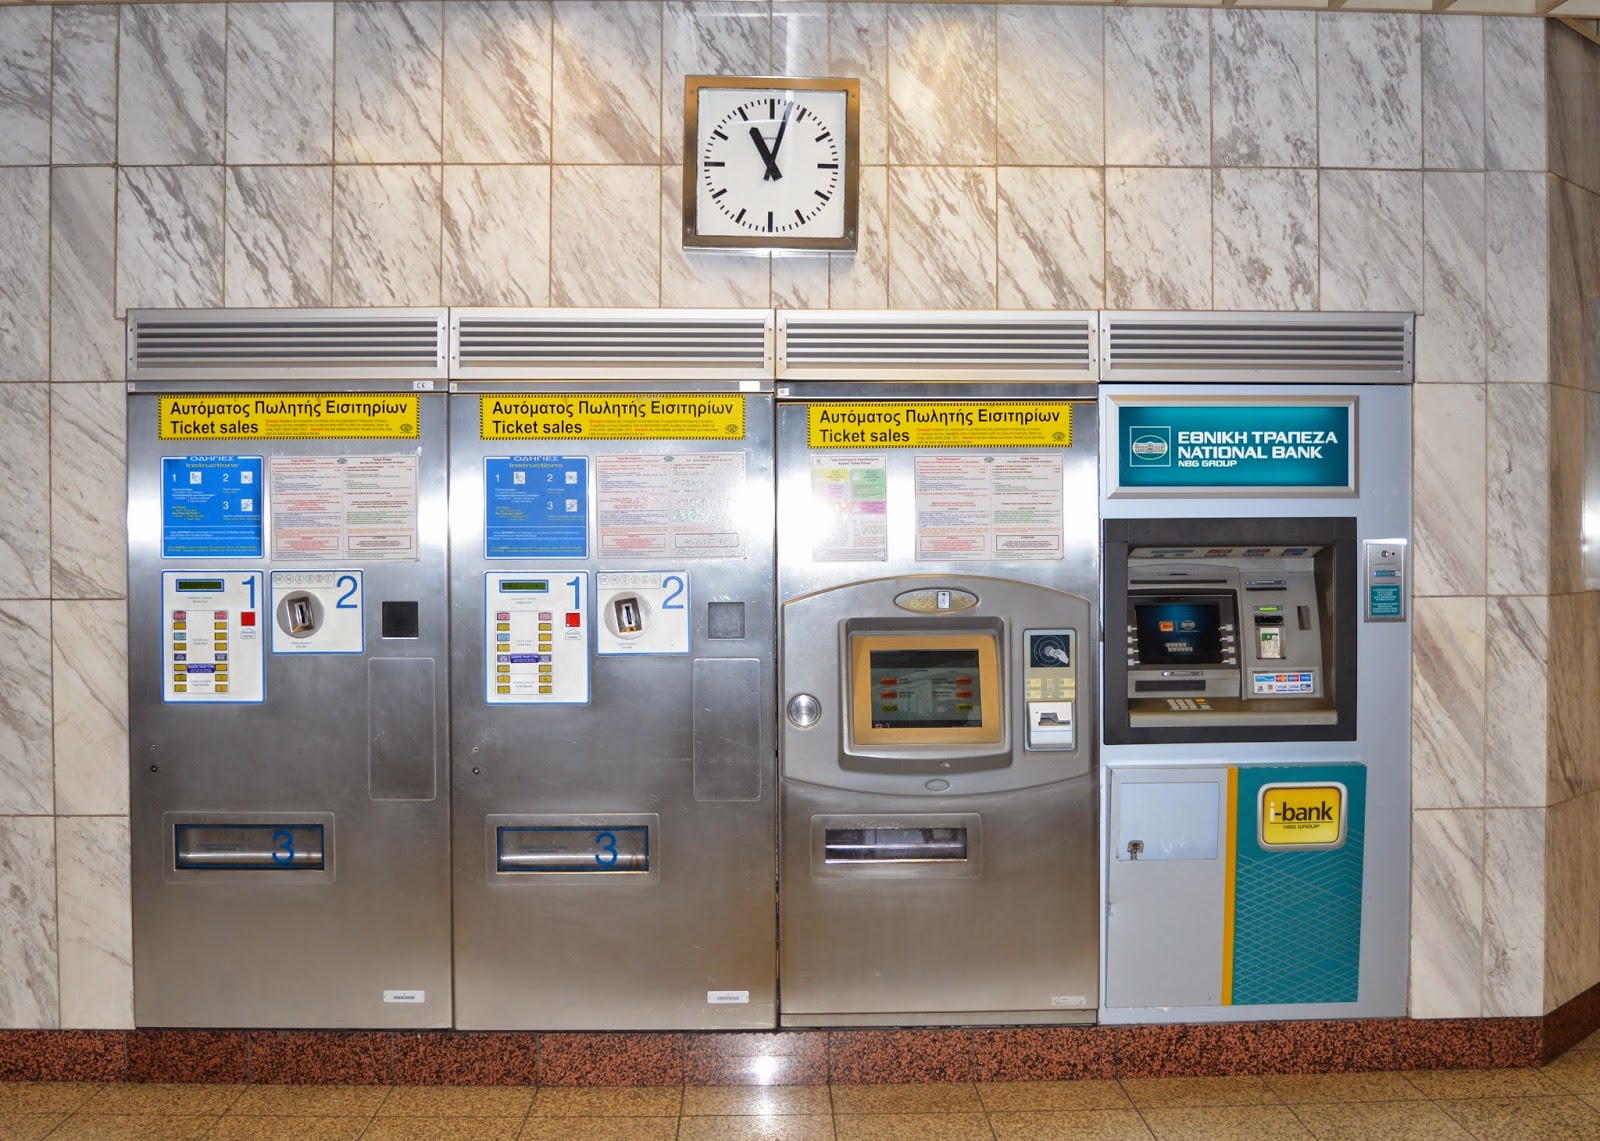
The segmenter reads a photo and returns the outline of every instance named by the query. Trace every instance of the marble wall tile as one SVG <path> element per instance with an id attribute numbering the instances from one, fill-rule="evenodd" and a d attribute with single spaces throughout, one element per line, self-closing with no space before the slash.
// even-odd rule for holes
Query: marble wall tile
<path id="1" fill-rule="evenodd" d="M 53 385 L 50 394 L 50 436 L 51 596 L 55 598 L 120 598 L 126 595 L 125 388 L 120 382 Z"/>
<path id="2" fill-rule="evenodd" d="M 224 160 L 225 46 L 226 4 L 215 3 L 131 4 L 122 6 L 118 76 L 118 162 L 124 165 L 207 164 Z"/>
<path id="3" fill-rule="evenodd" d="M 1421 166 L 1422 144 L 1420 21 L 1417 15 L 1389 13 L 1340 13 L 1319 14 L 1319 133 L 1321 166 L 1333 167 L 1414 168 Z"/>
<path id="4" fill-rule="evenodd" d="M 1106 247 L 1107 305 L 1113 309 L 1210 309 L 1212 302 L 1212 178 L 1210 170 L 1106 169 L 1107 234 Z"/>
<path id="5" fill-rule="evenodd" d="M 771 0 L 770 73 L 774 75 L 795 76 L 830 75 L 829 60 L 829 27 L 831 0 Z"/>
<path id="6" fill-rule="evenodd" d="M 1542 595 L 1549 591 L 1549 393 L 1545 387 L 1526 385 L 1489 385 L 1488 390 L 1488 547 L 1487 580 L 1489 593 Z"/>
<path id="7" fill-rule="evenodd" d="M 1549 379 L 1551 383 L 1600 390 L 1600 304 L 1600 260 L 1591 255 L 1600 245 L 1600 196 L 1566 179 L 1552 177 L 1547 180 L 1548 214 Z M 1528 257 L 1537 259 L 1537 249 Z"/>
<path id="8" fill-rule="evenodd" d="M 132 1027 L 131 896 L 128 820 L 105 817 L 63 817 L 56 822 L 56 859 L 59 911 L 60 1025 L 69 1028 L 120 1029 Z"/>
<path id="9" fill-rule="evenodd" d="M 1020 166 L 1100 166 L 1105 162 L 1104 51 L 1104 9 L 1097 7 L 1003 4 L 998 7 L 998 95 L 997 118 L 999 163 Z"/>
<path id="10" fill-rule="evenodd" d="M 59 1025 L 58 975 L 54 822 L 51 817 L 0 817 L 0 945 L 7 949 L 0 957 L 0 1025 L 10 1029 L 49 1029 Z"/>
<path id="11" fill-rule="evenodd" d="M 1586 592 L 1600 592 L 1600 394 L 1585 392 L 1584 396 L 1582 465 L 1583 469 L 1580 511 L 1583 522 L 1577 535 L 1583 549 L 1581 589 Z M 1597 647 L 1596 664 L 1600 667 L 1600 647 Z"/>
<path id="12" fill-rule="evenodd" d="M 1544 991 L 1545 882 L 1545 813 L 1541 808 L 1490 809 L 1485 812 L 1484 896 L 1484 1016 L 1535 1016 L 1545 1014 Z"/>
<path id="13" fill-rule="evenodd" d="M 889 305 L 895 309 L 994 308 L 997 300 L 996 177 L 993 168 L 961 167 L 920 167 L 889 169 Z"/>
<path id="14" fill-rule="evenodd" d="M 860 161 L 863 167 L 888 162 L 888 73 L 889 45 L 887 8 L 885 4 L 836 0 L 829 4 L 828 18 L 829 38 L 829 75 L 859 79 L 860 97 Z"/>
<path id="15" fill-rule="evenodd" d="M 52 605 L 52 626 L 54 693 L 54 789 L 56 812 L 62 815 L 126 815 L 129 810 L 127 604 L 119 600 L 56 601 Z"/>
<path id="16" fill-rule="evenodd" d="M 441 198 L 441 168 L 431 166 L 337 167 L 334 188 L 333 304 L 337 306 L 401 306 L 440 304 Z"/>
<path id="17" fill-rule="evenodd" d="M 443 24 L 441 0 L 402 0 L 398 3 L 357 0 L 336 5 L 336 25 L 334 145 L 336 161 L 350 163 L 440 162 L 442 156 Z"/>
<path id="18" fill-rule="evenodd" d="M 1485 165 L 1485 47 L 1482 17 L 1451 14 L 1447 16 L 1430 15 L 1422 17 L 1422 59 L 1423 161 L 1428 169 L 1481 170 Z"/>
<path id="19" fill-rule="evenodd" d="M 47 601 L 0 601 L 0 815 L 50 815 L 54 810 L 51 742 L 48 724 L 51 687 L 50 672 L 46 665 L 50 635 L 50 605 Z"/>
<path id="20" fill-rule="evenodd" d="M 43 167 L 0 167 L 0 381 L 38 381 L 49 379 L 49 171 Z"/>
<path id="21" fill-rule="evenodd" d="M 1486 379 L 1486 274 L 1485 185 L 1483 173 L 1428 172 L 1424 174 L 1423 201 L 1424 243 L 1423 314 L 1417 321 L 1415 374 L 1418 382 L 1476 382 Z"/>
<path id="22" fill-rule="evenodd" d="M 0 165 L 20 165 L 46 163 L 50 161 L 51 69 L 51 12 L 47 6 L 0 9 Z"/>
<path id="23" fill-rule="evenodd" d="M 581 0 L 557 0 L 554 7 L 552 157 L 557 163 L 621 163 L 657 165 L 661 158 L 662 12 L 659 4 L 644 0 L 620 0 L 600 6 Z M 650 211 L 650 233 L 654 235 L 656 214 Z"/>
<path id="24" fill-rule="evenodd" d="M 770 269 L 770 298 L 772 307 L 787 309 L 825 309 L 829 307 L 831 255 L 825 253 L 816 255 L 799 255 L 772 257 Z"/>
<path id="25" fill-rule="evenodd" d="M 1323 310 L 1386 311 L 1415 311 L 1421 309 L 1423 264 L 1423 190 L 1421 173 L 1374 170 L 1325 170 L 1321 172 L 1319 201 L 1320 303 Z"/>
<path id="26" fill-rule="evenodd" d="M 246 166 L 227 168 L 224 304 L 229 306 L 264 307 L 316 307 L 330 304 L 333 218 L 333 168 Z"/>
<path id="27" fill-rule="evenodd" d="M 1531 17 L 1484 17 L 1485 125 L 1485 155 L 1489 170 L 1540 171 L 1547 169 L 1547 144 L 1545 56 L 1545 22 Z"/>
<path id="28" fill-rule="evenodd" d="M 125 368 L 123 326 L 115 319 L 116 173 L 113 167 L 60 167 L 51 171 L 50 327 L 52 381 L 109 381 L 123 377 Z"/>
<path id="29" fill-rule="evenodd" d="M 1317 174 L 1314 170 L 1217 169 L 1213 181 L 1213 216 L 1214 306 L 1220 310 L 1309 310 L 1317 308 L 1318 274 Z"/>
<path id="30" fill-rule="evenodd" d="M 762 0 L 665 0 L 663 15 L 663 40 L 661 134 L 662 160 L 666 164 L 683 162 L 684 104 L 683 78 L 688 75 L 763 75 L 771 73 L 771 24 L 769 4 Z"/>
<path id="31" fill-rule="evenodd" d="M 1486 592 L 1487 534 L 1487 393 L 1484 385 L 1467 384 L 1453 385 L 1439 384 L 1414 387 L 1413 477 L 1414 591 L 1419 596 L 1477 596 Z"/>
<path id="32" fill-rule="evenodd" d="M 1414 809 L 1482 807 L 1484 801 L 1487 651 L 1485 598 L 1416 598 L 1413 611 L 1412 804 Z"/>
<path id="33" fill-rule="evenodd" d="M 1105 207 L 1102 169 L 1078 167 L 1001 167 L 998 171 L 998 239 L 999 307 L 1005 309 L 1099 309 L 1105 304 Z"/>
<path id="34" fill-rule="evenodd" d="M 1551 1010 L 1586 990 L 1595 978 L 1584 970 L 1590 947 L 1600 948 L 1600 908 L 1594 906 L 1594 888 L 1587 873 L 1593 843 L 1589 805 L 1583 798 L 1551 805 L 1546 820 L 1545 898 L 1544 902 L 1546 942 L 1543 1003 Z"/>
<path id="35" fill-rule="evenodd" d="M 1546 176 L 1541 173 L 1488 173 L 1485 180 L 1486 268 L 1486 344 L 1487 378 L 1492 382 L 1524 381 L 1544 384 L 1550 377 L 1550 246 L 1547 237 L 1550 222 Z"/>
<path id="36" fill-rule="evenodd" d="M 1600 107 L 1593 95 L 1600 86 L 1600 45 L 1553 21 L 1545 21 L 1547 70 L 1548 144 L 1549 170 L 1589 190 L 1600 193 Z"/>
<path id="37" fill-rule="evenodd" d="M 207 308 L 223 304 L 223 169 L 219 167 L 164 167 L 124 167 L 120 170 L 117 203 L 116 297 L 118 317 L 130 308 L 159 307 Z"/>
<path id="38" fill-rule="evenodd" d="M 763 308 L 771 306 L 771 256 L 756 254 L 737 254 L 684 250 L 682 239 L 683 167 L 663 166 L 660 172 L 660 304 L 665 307 L 738 307 Z"/>
<path id="39" fill-rule="evenodd" d="M 934 164 L 956 166 L 994 163 L 996 156 L 996 10 L 993 6 L 932 3 L 891 4 L 889 8 L 888 121 L 890 164 Z"/>
<path id="40" fill-rule="evenodd" d="M 836 308 L 885 308 L 888 304 L 889 251 L 888 246 L 888 170 L 881 165 L 861 168 L 857 250 L 854 254 L 829 254 L 830 306 Z"/>
<path id="41" fill-rule="evenodd" d="M 320 164 L 332 161 L 334 93 L 334 4 L 327 2 L 260 2 L 229 5 L 226 132 L 228 162 L 236 164 Z"/>
<path id="42" fill-rule="evenodd" d="M 1316 166 L 1317 159 L 1316 14 L 1309 12 L 1286 12 L 1221 8 L 1212 12 L 1212 80 L 1213 158 L 1218 166 Z"/>
<path id="43" fill-rule="evenodd" d="M 1556 597 L 1572 595 L 1583 589 L 1584 565 L 1584 509 L 1587 455 L 1600 447 L 1600 441 L 1587 440 L 1587 400 L 1592 394 L 1566 386 L 1549 387 L 1549 430 L 1543 447 L 1548 457 L 1549 594 Z M 1552 670 L 1560 678 L 1552 693 L 1559 693 L 1563 683 L 1577 680 L 1577 657 L 1570 662 L 1560 660 L 1552 649 Z M 1561 631 L 1564 636 L 1575 631 Z"/>
<path id="44" fill-rule="evenodd" d="M 1516 695 L 1516 700 L 1498 702 L 1486 726 L 1485 803 L 1490 806 L 1542 808 L 1547 802 L 1549 619 L 1548 599 L 1541 597 L 1489 597 L 1487 613 L 1487 692 Z"/>
<path id="45" fill-rule="evenodd" d="M 1588 655 L 1595 649 L 1596 635 L 1590 626 L 1596 609 L 1590 597 L 1581 593 L 1553 594 L 1549 600 L 1548 687 L 1548 802 L 1552 805 L 1569 801 L 1593 790 L 1596 766 L 1595 747 L 1600 735 L 1600 713 L 1596 713 L 1593 685 L 1600 680 L 1600 670 Z"/>
<path id="46" fill-rule="evenodd" d="M 1106 10 L 1105 63 L 1106 163 L 1113 165 L 1202 166 L 1211 163 L 1210 14 L 1206 10 L 1177 8 L 1112 8 Z"/>
<path id="47" fill-rule="evenodd" d="M 543 163 L 549 161 L 552 84 L 552 13 L 548 0 L 451 0 L 444 9 L 444 155 L 448 163 Z"/>
<path id="48" fill-rule="evenodd" d="M 49 462 L 48 445 L 49 435 L 47 386 L 40 384 L 0 385 L 0 598 L 44 598 L 49 596 Z"/>
<path id="49" fill-rule="evenodd" d="M 444 171 L 443 270 L 444 305 L 544 307 L 549 299 L 550 170 L 548 166 L 445 166 Z"/>
<path id="50" fill-rule="evenodd" d="M 550 303 L 555 306 L 657 306 L 660 302 L 660 167 L 654 166 L 557 166 L 552 169 Z"/>
<path id="51" fill-rule="evenodd" d="M 104 164 L 117 161 L 117 50 L 119 31 L 119 8 L 111 5 L 55 5 L 52 10 L 54 19 L 52 55 L 52 160 L 57 163 Z"/>
<path id="52" fill-rule="evenodd" d="M 1413 812 L 1411 879 L 1411 967 L 1409 1012 L 1413 1018 L 1476 1017 L 1482 1014 L 1483 938 L 1483 812 L 1471 810 Z"/>

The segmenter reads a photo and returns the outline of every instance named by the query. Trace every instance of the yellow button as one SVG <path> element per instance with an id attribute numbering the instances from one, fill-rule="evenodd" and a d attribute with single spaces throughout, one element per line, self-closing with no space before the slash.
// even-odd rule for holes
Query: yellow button
<path id="1" fill-rule="evenodd" d="M 497 692 L 501 694 L 509 694 L 512 688 L 508 685 L 497 686 Z"/>
<path id="2" fill-rule="evenodd" d="M 511 627 L 509 622 L 504 622 L 496 624 L 496 629 L 499 632 L 509 631 Z"/>
<path id="3" fill-rule="evenodd" d="M 215 686 L 215 692 L 222 693 L 228 692 L 228 685 L 225 683 L 220 683 Z"/>
<path id="4" fill-rule="evenodd" d="M 176 683 L 173 688 L 175 692 L 187 692 L 187 686 L 182 683 Z"/>
<path id="5" fill-rule="evenodd" d="M 502 676 L 509 675 L 510 671 L 510 667 L 507 665 L 502 665 L 497 668 L 497 673 Z"/>
<path id="6" fill-rule="evenodd" d="M 181 631 L 186 630 L 187 625 L 186 621 L 175 621 L 172 626 L 173 631 Z"/>
<path id="7" fill-rule="evenodd" d="M 541 652 L 549 652 L 552 648 L 552 642 L 545 640 L 540 640 L 539 647 Z"/>
<path id="8" fill-rule="evenodd" d="M 549 694 L 553 693 L 553 687 L 549 685 L 541 685 L 539 688 L 539 694 Z"/>
<path id="9" fill-rule="evenodd" d="M 553 627 L 551 622 L 540 622 L 538 625 L 539 631 L 544 632 L 551 631 Z"/>
<path id="10" fill-rule="evenodd" d="M 224 620 L 214 621 L 214 630 L 226 630 L 228 627 L 228 623 Z"/>
<path id="11" fill-rule="evenodd" d="M 187 667 L 185 663 L 178 663 L 174 665 L 174 672 L 179 675 L 187 674 Z"/>

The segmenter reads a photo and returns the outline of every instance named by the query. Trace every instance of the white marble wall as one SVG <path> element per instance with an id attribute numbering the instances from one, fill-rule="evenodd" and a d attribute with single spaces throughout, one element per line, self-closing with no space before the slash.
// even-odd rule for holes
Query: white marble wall
<path id="1" fill-rule="evenodd" d="M 1571 561 L 1551 546 L 1549 520 L 1568 508 L 1537 452 L 1552 417 L 1549 260 L 1544 26 L 1531 19 L 1357 13 L 796 0 L 315 0 L 311 2 L 0 5 L 0 939 L 0 1025 L 125 1025 L 129 1018 L 126 866 L 116 860 L 127 823 L 120 317 L 137 306 L 449 305 L 1331 309 L 1420 309 L 1416 458 L 1418 557 L 1414 1011 L 1419 1014 L 1536 1013 L 1542 927 L 1525 921 L 1545 887 L 1527 846 L 1544 843 L 1544 741 L 1566 739 L 1545 714 L 1550 579 Z M 682 77 L 687 71 L 855 75 L 862 81 L 861 239 L 856 254 L 773 259 L 683 252 L 679 238 Z M 1488 707 L 1490 686 L 1535 699 Z M 1587 170 L 1587 149 L 1561 144 L 1562 160 Z"/>

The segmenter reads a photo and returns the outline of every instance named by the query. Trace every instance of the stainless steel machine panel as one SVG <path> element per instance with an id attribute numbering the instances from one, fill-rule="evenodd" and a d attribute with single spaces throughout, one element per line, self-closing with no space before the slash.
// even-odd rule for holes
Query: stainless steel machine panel
<path id="1" fill-rule="evenodd" d="M 135 1020 L 145 1026 L 433 1028 L 451 1025 L 447 753 L 446 396 L 395 386 L 250 381 L 246 387 L 140 382 L 128 400 L 130 709 Z M 331 393 L 355 403 L 388 396 L 418 409 L 414 438 L 158 437 L 162 394 L 226 406 L 264 393 L 293 403 Z M 255 519 L 241 533 L 219 514 L 225 502 L 228 515 Z"/>
<path id="2" fill-rule="evenodd" d="M 482 438 L 498 430 L 479 398 L 503 398 L 545 424 L 559 420 L 587 394 L 600 407 L 615 391 L 548 385 L 531 392 L 458 384 L 452 408 L 454 846 L 457 1025 L 465 1029 L 759 1029 L 775 1025 L 773 478 L 771 395 L 721 392 L 717 405 L 743 408 L 743 434 L 678 439 Z M 672 400 L 683 389 L 644 396 Z"/>

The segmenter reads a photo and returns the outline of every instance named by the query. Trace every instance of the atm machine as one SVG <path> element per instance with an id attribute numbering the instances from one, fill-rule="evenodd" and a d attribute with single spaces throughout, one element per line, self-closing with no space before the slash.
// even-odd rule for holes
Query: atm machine
<path id="1" fill-rule="evenodd" d="M 127 408 L 132 895 L 135 1019 L 140 1026 L 433 1028 L 451 1025 L 447 755 L 445 318 L 443 310 L 235 311 L 130 311 Z"/>
<path id="2" fill-rule="evenodd" d="M 1091 314 L 781 314 L 778 404 L 781 1022 L 786 1026 L 1092 1022 L 1097 1005 L 1095 843 L 1097 495 Z"/>
<path id="3" fill-rule="evenodd" d="M 456 1024 L 463 1029 L 768 1029 L 775 1024 L 773 482 L 771 311 L 577 311 L 452 310 L 451 459 Z"/>
<path id="4" fill-rule="evenodd" d="M 1103 696 L 1104 1022 L 1399 1016 L 1407 1009 L 1410 654 L 1409 613 L 1411 316 L 1404 314 L 1103 314 L 1102 318 Z"/>

